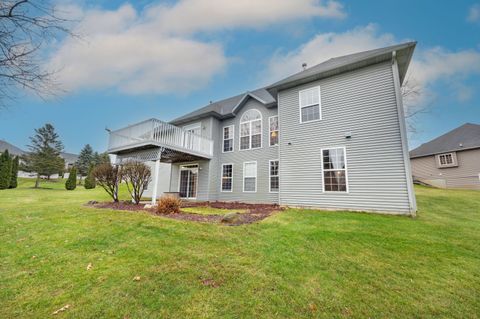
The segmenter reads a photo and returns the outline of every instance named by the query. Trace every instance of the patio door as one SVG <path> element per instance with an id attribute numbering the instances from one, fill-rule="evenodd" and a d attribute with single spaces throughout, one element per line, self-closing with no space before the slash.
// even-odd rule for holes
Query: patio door
<path id="1" fill-rule="evenodd" d="M 181 166 L 180 171 L 180 179 L 179 194 L 181 198 L 188 199 L 196 199 L 197 194 L 198 172 L 198 165 L 189 165 Z"/>

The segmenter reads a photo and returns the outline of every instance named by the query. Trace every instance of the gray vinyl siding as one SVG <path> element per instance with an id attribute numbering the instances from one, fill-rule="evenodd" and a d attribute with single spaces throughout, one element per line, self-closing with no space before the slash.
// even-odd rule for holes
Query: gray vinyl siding
<path id="1" fill-rule="evenodd" d="M 391 63 L 382 63 L 278 92 L 278 104 L 280 135 L 280 204 L 285 205 L 354 210 L 377 211 L 409 214 L 410 208 L 404 159 L 392 68 Z M 331 147 L 345 147 L 347 160 L 348 193 L 324 193 L 322 182 L 321 149 Z M 300 123 L 299 98 L 299 91 L 320 85 L 321 89 L 322 120 L 308 123 Z M 352 134 L 351 140 L 344 137 L 348 131 Z"/>
<path id="2" fill-rule="evenodd" d="M 277 115 L 277 107 L 267 108 L 255 99 L 250 98 L 238 112 L 235 118 L 227 119 L 223 121 L 218 121 L 213 127 L 217 126 L 214 136 L 215 140 L 214 159 L 215 165 L 211 177 L 211 184 L 212 200 L 227 201 L 238 201 L 256 203 L 278 203 L 278 193 L 270 193 L 269 188 L 269 160 L 273 160 L 278 159 L 278 146 L 269 146 L 269 117 Z M 249 150 L 240 150 L 240 145 L 239 141 L 240 133 L 240 120 L 243 114 L 250 109 L 257 109 L 262 115 L 262 147 L 257 149 Z M 243 164 L 250 161 L 257 161 L 257 191 L 252 193 L 243 192 Z M 221 192 L 221 185 L 220 183 L 222 164 L 233 164 L 233 192 Z M 223 145 L 223 128 L 234 124 L 234 152 L 222 153 Z"/>
<path id="3" fill-rule="evenodd" d="M 436 185 L 443 185 L 448 188 L 476 189 L 480 191 L 480 149 L 474 149 L 470 150 L 460 151 L 456 152 L 457 163 L 458 167 L 438 168 L 435 155 L 411 159 L 412 173 L 415 178 Z"/>

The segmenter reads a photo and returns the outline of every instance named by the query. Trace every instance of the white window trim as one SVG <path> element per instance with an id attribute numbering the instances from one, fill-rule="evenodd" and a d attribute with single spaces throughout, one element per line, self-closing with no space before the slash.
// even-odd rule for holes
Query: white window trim
<path id="1" fill-rule="evenodd" d="M 234 173 L 233 175 L 234 164 L 232 163 L 224 163 L 221 165 L 220 180 L 220 192 L 226 193 L 230 193 L 233 192 L 234 182 Z M 223 167 L 227 165 L 231 165 L 232 167 L 232 178 L 231 176 L 232 184 L 231 182 L 232 187 L 231 190 L 223 190 L 222 186 L 223 176 Z"/>
<path id="2" fill-rule="evenodd" d="M 271 171 L 271 162 L 278 162 L 278 167 L 280 167 L 279 159 L 272 159 L 274 160 L 269 160 L 269 168 L 268 166 L 269 174 L 269 193 L 279 193 L 279 190 L 275 191 L 272 191 L 271 188 L 271 176 L 272 178 Z M 276 175 L 279 179 L 279 183 L 280 181 L 280 173 L 278 168 L 278 175 Z M 280 187 L 280 182 L 279 184 L 279 189 Z"/>
<path id="3" fill-rule="evenodd" d="M 246 161 L 248 162 L 243 162 L 243 171 L 242 188 L 243 192 L 248 193 L 255 193 L 257 192 L 258 174 L 258 166 L 257 161 Z M 252 164 L 250 163 L 255 163 L 256 167 L 255 184 L 255 191 L 246 191 L 245 188 L 245 178 L 248 177 L 254 177 L 252 176 L 245 176 L 245 168 L 246 164 Z"/>
<path id="4" fill-rule="evenodd" d="M 224 126 L 222 130 L 222 153 L 229 153 L 234 151 L 235 145 L 234 141 L 235 137 L 235 125 L 227 125 L 229 126 Z M 224 132 L 225 128 L 231 128 L 232 136 L 232 151 L 224 151 L 224 143 L 225 139 Z"/>
<path id="5" fill-rule="evenodd" d="M 349 189 L 348 168 L 348 164 L 346 148 L 345 146 L 333 146 L 331 147 L 327 147 L 321 148 L 320 152 L 321 160 L 321 165 L 322 187 L 322 191 L 323 193 L 334 194 L 347 194 L 349 193 Z M 329 150 L 332 149 L 343 149 L 344 153 L 345 165 L 345 175 L 346 187 L 346 191 L 326 191 L 325 189 L 324 170 L 323 151 L 325 150 Z"/>
<path id="6" fill-rule="evenodd" d="M 247 121 L 242 122 L 240 119 L 239 130 L 239 151 L 246 151 L 260 149 L 263 147 L 263 117 L 262 113 L 258 110 L 254 109 L 255 110 L 260 114 L 260 119 Z M 260 128 L 260 146 L 255 148 L 252 148 L 252 122 L 260 120 L 261 125 Z M 250 133 L 249 138 L 249 148 L 245 149 L 241 149 L 241 137 L 242 139 L 241 130 L 241 125 L 244 123 L 249 123 L 249 129 Z M 242 116 L 243 118 L 243 113 Z"/>
<path id="7" fill-rule="evenodd" d="M 270 116 L 268 119 L 268 125 L 269 129 L 268 140 L 269 147 L 278 147 L 279 145 L 280 140 L 278 138 L 278 143 L 274 145 L 271 145 L 270 142 L 270 135 L 272 131 L 270 129 L 270 119 L 272 118 L 277 117 L 277 124 L 278 126 L 277 135 L 279 135 L 280 128 L 279 127 L 279 120 L 278 115 L 274 115 L 276 116 Z"/>
<path id="8" fill-rule="evenodd" d="M 200 167 L 199 163 L 186 163 L 188 164 L 183 164 L 179 165 L 178 176 L 178 192 L 180 192 L 181 176 L 181 172 L 183 167 L 188 166 L 197 166 L 197 183 L 196 188 L 195 197 L 188 197 L 184 199 L 189 199 L 196 200 L 198 195 L 199 176 Z"/>
<path id="9" fill-rule="evenodd" d="M 456 154 L 456 152 L 447 152 L 449 153 L 445 153 L 437 154 L 436 157 L 438 168 L 442 168 L 457 167 L 458 165 Z M 452 159 L 452 163 L 450 164 L 442 164 L 440 158 L 442 156 L 447 156 L 445 155 L 450 155 Z"/>
<path id="10" fill-rule="evenodd" d="M 309 123 L 319 121 L 323 120 L 322 119 L 322 108 L 321 93 L 321 89 L 320 85 L 312 87 L 306 89 L 300 90 L 298 94 L 299 114 L 299 123 Z M 311 90 L 317 88 L 318 88 L 319 100 L 319 119 L 307 121 L 302 121 L 302 108 L 308 107 L 316 104 L 303 105 L 302 107 L 301 102 L 301 94 L 302 92 Z"/>

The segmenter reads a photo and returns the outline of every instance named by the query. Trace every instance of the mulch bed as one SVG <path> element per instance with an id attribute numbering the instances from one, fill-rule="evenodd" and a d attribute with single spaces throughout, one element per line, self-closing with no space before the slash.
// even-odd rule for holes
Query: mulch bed
<path id="1" fill-rule="evenodd" d="M 246 210 L 248 211 L 237 215 L 234 221 L 223 221 L 225 215 L 206 215 L 183 212 L 176 214 L 157 214 L 155 208 L 144 208 L 144 204 L 136 205 L 128 201 L 122 201 L 117 203 L 111 202 L 90 202 L 86 205 L 98 208 L 103 208 L 116 210 L 139 211 L 145 211 L 152 214 L 174 219 L 208 223 L 220 223 L 233 226 L 253 223 L 264 219 L 276 212 L 283 210 L 283 208 L 276 204 L 252 204 L 237 202 L 184 202 L 181 207 L 202 207 L 207 206 L 215 208 L 232 210 L 230 211 L 235 213 L 235 210 Z"/>

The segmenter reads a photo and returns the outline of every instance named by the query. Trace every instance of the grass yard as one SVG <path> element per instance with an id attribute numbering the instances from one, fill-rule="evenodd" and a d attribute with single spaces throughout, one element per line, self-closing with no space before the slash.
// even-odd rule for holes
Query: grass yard
<path id="1" fill-rule="evenodd" d="M 22 180 L 19 189 L 0 191 L 0 318 L 337 318 L 480 318 L 480 192 L 416 188 L 419 210 L 418 219 L 368 214 L 299 210 L 291 209 L 274 215 L 259 223 L 234 227 L 174 220 L 147 214 L 84 207 L 88 200 L 108 200 L 102 189 L 65 191 L 62 183 L 43 183 L 51 189 L 30 189 L 34 182 Z M 56 315 L 51 313 L 68 304 L 70 308 Z"/>

